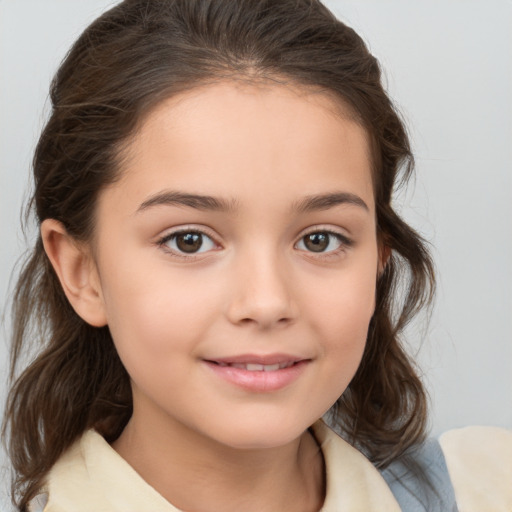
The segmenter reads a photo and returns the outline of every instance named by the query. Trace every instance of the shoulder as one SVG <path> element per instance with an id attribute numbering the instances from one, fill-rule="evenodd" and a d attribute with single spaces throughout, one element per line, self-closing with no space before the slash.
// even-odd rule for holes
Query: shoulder
<path id="1" fill-rule="evenodd" d="M 437 440 L 430 439 L 409 449 L 404 455 L 394 461 L 383 470 L 378 470 L 363 454 L 320 422 L 313 426 L 315 435 L 320 442 L 325 462 L 327 486 L 326 499 L 323 511 L 353 510 L 362 511 L 397 511 L 402 510 L 408 512 L 457 512 L 457 506 L 454 491 L 450 481 L 443 453 Z M 347 507 L 347 502 L 355 507 Z"/>
<path id="2" fill-rule="evenodd" d="M 446 461 L 455 492 L 459 509 L 464 512 L 479 512 L 485 510 L 496 512 L 512 512 L 512 431 L 503 428 L 474 426 L 449 431 L 440 436 L 440 442 Z"/>
<path id="3" fill-rule="evenodd" d="M 311 427 L 315 437 L 320 447 L 325 464 L 326 488 L 326 496 L 321 512 L 337 512 L 341 510 L 349 512 L 376 512 L 384 510 L 388 512 L 397 512 L 401 510 L 390 489 L 373 464 L 362 454 L 338 435 L 320 420 Z"/>
<path id="4" fill-rule="evenodd" d="M 422 443 L 411 448 L 407 452 L 380 472 L 404 511 L 427 512 L 457 512 L 457 503 L 453 487 L 449 477 L 447 465 L 439 442 L 435 439 L 428 439 Z"/>
<path id="5" fill-rule="evenodd" d="M 31 504 L 30 512 L 90 512 L 90 510 L 116 512 L 139 512 L 144 509 L 154 512 L 177 512 L 172 506 L 140 477 L 130 465 L 120 457 L 100 435 L 91 429 L 84 434 L 76 443 L 67 450 L 50 471 L 43 491 Z"/>
<path id="6" fill-rule="evenodd" d="M 63 512 L 67 510 L 74 510 L 81 511 L 82 506 L 89 506 L 91 502 L 96 506 L 102 504 L 97 490 L 91 480 L 87 465 L 86 452 L 91 450 L 96 451 L 102 449 L 102 438 L 92 430 L 87 432 L 68 449 L 59 459 L 52 468 L 46 478 L 46 483 L 40 494 L 29 503 L 29 512 Z M 87 500 L 77 508 L 77 503 L 87 495 Z"/>
<path id="7" fill-rule="evenodd" d="M 448 431 L 438 439 L 431 438 L 411 449 L 380 472 L 380 480 L 386 484 L 400 509 L 409 512 L 512 512 L 512 432 L 505 429 L 490 427 L 468 427 L 463 429 Z M 361 493 L 370 495 L 370 505 L 356 510 L 393 510 L 375 505 L 375 501 L 386 495 L 376 477 L 368 467 L 369 461 L 364 462 L 364 456 L 333 433 L 323 434 L 322 450 L 326 461 L 328 498 L 335 487 L 339 489 L 339 500 L 344 499 L 348 488 L 360 497 Z M 347 463 L 351 467 L 350 474 L 352 479 L 347 487 L 345 476 Z M 361 485 L 362 480 L 368 480 L 368 485 Z M 340 510 L 334 505 L 332 510 Z M 318 437 L 318 426 L 315 431 Z"/>
<path id="8" fill-rule="evenodd" d="M 512 431 L 494 427 L 467 427 L 446 432 L 437 440 L 429 439 L 424 443 L 412 449 L 385 469 L 382 474 L 403 510 L 438 512 L 450 511 L 471 512 L 512 512 Z"/>

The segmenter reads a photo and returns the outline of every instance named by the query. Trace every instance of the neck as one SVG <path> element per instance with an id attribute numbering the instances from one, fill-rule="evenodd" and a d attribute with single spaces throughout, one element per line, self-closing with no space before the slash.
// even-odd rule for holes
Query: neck
<path id="1" fill-rule="evenodd" d="M 148 418 L 144 415 L 143 429 L 134 411 L 134 415 L 113 447 L 141 476 L 149 484 L 178 509 L 202 512 L 219 511 L 228 512 L 243 511 L 274 512 L 288 510 L 304 512 L 316 512 L 321 508 L 324 497 L 324 470 L 321 452 L 313 436 L 307 431 L 287 445 L 273 448 L 242 450 L 220 444 L 193 431 L 180 424 L 154 422 L 148 430 Z"/>

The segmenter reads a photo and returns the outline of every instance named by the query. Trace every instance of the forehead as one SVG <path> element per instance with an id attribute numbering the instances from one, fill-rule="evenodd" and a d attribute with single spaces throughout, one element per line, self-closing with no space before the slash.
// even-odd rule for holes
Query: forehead
<path id="1" fill-rule="evenodd" d="M 366 131 L 356 121 L 349 108 L 331 94 L 305 87 L 268 83 L 248 83 L 231 81 L 199 87 L 161 102 L 146 117 L 125 147 L 125 157 L 121 166 L 121 179 L 116 185 L 132 187 L 133 191 L 150 193 L 154 187 L 170 187 L 192 191 L 224 196 L 243 196 L 263 187 L 268 193 L 277 191 L 284 182 L 281 192 L 309 194 L 323 193 L 325 188 L 338 189 L 363 195 L 367 204 L 373 205 L 370 154 Z"/>

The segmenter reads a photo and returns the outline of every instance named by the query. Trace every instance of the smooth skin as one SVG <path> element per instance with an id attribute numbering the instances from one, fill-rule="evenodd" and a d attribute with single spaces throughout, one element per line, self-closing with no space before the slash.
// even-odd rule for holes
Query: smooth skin
<path id="1" fill-rule="evenodd" d="M 127 146 L 121 179 L 101 192 L 97 207 L 97 223 L 93 242 L 86 246 L 75 243 L 56 220 L 46 220 L 42 226 L 44 245 L 73 307 L 90 325 L 107 325 L 132 382 L 134 413 L 114 447 L 152 487 L 179 509 L 193 511 L 319 511 L 325 495 L 323 456 L 308 428 L 330 408 L 348 386 L 360 363 L 375 302 L 376 278 L 384 262 L 377 241 L 370 155 L 366 134 L 341 103 L 323 93 L 289 85 L 243 83 L 232 81 L 198 88 L 159 104 L 149 115 Z M 250 362 L 290 359 L 301 364 L 295 376 L 281 385 L 277 374 L 268 377 L 277 387 L 267 387 L 267 377 L 243 370 L 232 370 L 250 383 L 247 388 L 225 377 L 219 359 Z"/>

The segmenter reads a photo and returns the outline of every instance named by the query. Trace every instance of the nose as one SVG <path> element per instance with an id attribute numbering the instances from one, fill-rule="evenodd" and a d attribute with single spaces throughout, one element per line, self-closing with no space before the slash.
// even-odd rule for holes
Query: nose
<path id="1" fill-rule="evenodd" d="M 291 274 L 285 261 L 280 261 L 278 257 L 260 251 L 244 258 L 237 265 L 237 270 L 233 273 L 232 290 L 227 315 L 230 322 L 239 325 L 253 325 L 260 329 L 269 329 L 293 323 L 297 317 L 297 308 L 294 298 Z"/>

